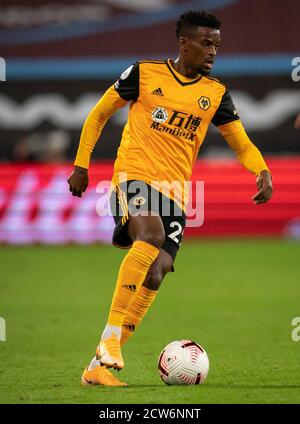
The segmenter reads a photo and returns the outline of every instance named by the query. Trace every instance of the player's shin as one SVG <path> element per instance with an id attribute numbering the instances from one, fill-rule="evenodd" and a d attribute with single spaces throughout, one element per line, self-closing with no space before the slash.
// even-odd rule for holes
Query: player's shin
<path id="1" fill-rule="evenodd" d="M 132 247 L 125 257 L 120 267 L 116 288 L 114 294 L 108 319 L 108 324 L 117 327 L 121 327 L 125 316 L 130 305 L 145 279 L 149 269 L 159 253 L 159 249 L 148 243 L 141 241 L 135 241 Z"/>
<path id="2" fill-rule="evenodd" d="M 134 332 L 137 327 L 141 322 L 149 309 L 155 298 L 159 290 L 151 290 L 142 285 L 129 308 L 127 313 L 124 319 L 122 327 L 121 342 L 122 346 Z"/>
<path id="3" fill-rule="evenodd" d="M 146 277 L 149 269 L 159 253 L 159 249 L 148 243 L 141 241 L 135 241 L 132 247 L 125 257 L 120 267 L 117 283 L 114 294 L 109 315 L 107 324 L 101 338 L 101 340 L 96 352 L 98 358 L 103 365 L 109 366 L 119 369 L 123 368 L 124 364 L 120 348 L 120 341 L 122 324 L 129 308 Z"/>

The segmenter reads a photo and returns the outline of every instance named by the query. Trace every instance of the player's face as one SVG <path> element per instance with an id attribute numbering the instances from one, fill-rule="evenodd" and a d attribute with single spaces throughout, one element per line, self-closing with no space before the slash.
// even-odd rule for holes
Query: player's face
<path id="1" fill-rule="evenodd" d="M 184 61 L 186 66 L 193 70 L 205 75 L 207 75 L 211 72 L 218 48 L 220 45 L 221 40 L 220 31 L 218 30 L 205 27 L 199 27 L 194 30 L 191 36 L 186 38 L 183 48 L 184 54 Z"/>

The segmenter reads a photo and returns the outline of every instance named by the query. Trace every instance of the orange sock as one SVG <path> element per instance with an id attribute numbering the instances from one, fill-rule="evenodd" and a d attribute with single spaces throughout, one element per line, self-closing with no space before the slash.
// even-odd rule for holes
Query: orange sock
<path id="1" fill-rule="evenodd" d="M 125 257 L 120 267 L 118 278 L 114 294 L 108 319 L 108 325 L 121 327 L 125 316 L 129 307 L 140 288 L 144 280 L 151 265 L 159 254 L 159 249 L 152 245 L 143 241 L 135 241 L 132 246 L 132 247 Z"/>
<path id="2" fill-rule="evenodd" d="M 122 327 L 121 340 L 121 345 L 123 345 L 133 333 L 144 317 L 155 298 L 158 292 L 157 290 L 151 290 L 142 285 L 129 308 L 127 313 L 124 319 Z"/>

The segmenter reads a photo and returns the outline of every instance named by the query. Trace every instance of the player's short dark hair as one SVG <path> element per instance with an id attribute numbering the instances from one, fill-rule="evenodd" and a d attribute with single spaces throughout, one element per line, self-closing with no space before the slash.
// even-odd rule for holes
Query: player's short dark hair
<path id="1" fill-rule="evenodd" d="M 188 35 L 189 30 L 201 26 L 210 28 L 215 29 L 219 29 L 222 23 L 213 15 L 209 14 L 204 11 L 188 11 L 180 16 L 176 23 L 176 37 L 184 36 Z"/>

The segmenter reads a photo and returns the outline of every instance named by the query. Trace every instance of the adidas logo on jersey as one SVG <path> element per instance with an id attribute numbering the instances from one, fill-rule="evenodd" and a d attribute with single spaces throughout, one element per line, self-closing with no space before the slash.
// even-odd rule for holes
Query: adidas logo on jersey
<path id="1" fill-rule="evenodd" d="M 133 285 L 129 284 L 123 284 L 122 287 L 123 288 L 127 289 L 133 292 L 136 292 L 136 285 L 132 284 Z"/>
<path id="2" fill-rule="evenodd" d="M 161 88 L 158 88 L 154 90 L 151 94 L 162 96 L 164 96 L 163 92 L 162 92 Z"/>

